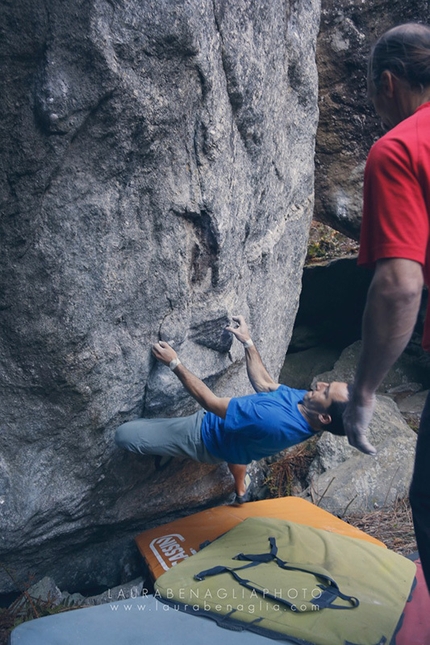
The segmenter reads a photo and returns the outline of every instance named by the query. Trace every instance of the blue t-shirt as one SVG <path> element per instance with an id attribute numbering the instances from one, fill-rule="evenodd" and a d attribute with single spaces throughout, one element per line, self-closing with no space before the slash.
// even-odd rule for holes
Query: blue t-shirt
<path id="1" fill-rule="evenodd" d="M 236 464 L 246 464 L 277 453 L 286 448 L 304 441 L 315 434 L 297 407 L 307 390 L 297 390 L 281 385 L 275 391 L 255 394 L 231 399 L 228 406 L 225 420 L 209 411 L 204 417 L 201 429 L 203 441 L 208 451 L 213 455 L 228 462 Z"/>

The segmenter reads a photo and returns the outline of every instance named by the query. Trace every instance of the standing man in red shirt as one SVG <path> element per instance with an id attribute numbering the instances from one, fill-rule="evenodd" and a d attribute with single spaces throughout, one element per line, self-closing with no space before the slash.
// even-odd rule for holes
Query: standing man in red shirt
<path id="1" fill-rule="evenodd" d="M 376 390 L 389 369 L 400 355 L 411 337 L 419 309 L 423 284 L 430 284 L 430 26 L 411 23 L 390 29 L 377 41 L 370 55 L 368 78 L 368 92 L 387 132 L 371 149 L 365 169 L 363 219 L 360 244 L 359 264 L 375 267 L 375 274 L 369 290 L 362 325 L 363 344 L 355 379 L 352 396 L 344 414 L 344 425 L 350 444 L 371 455 L 376 452 L 366 437 L 366 431 L 373 413 Z M 417 445 L 415 466 L 410 495 L 418 547 L 427 583 L 430 589 L 430 398 L 427 398 L 421 421 Z M 424 348 L 430 351 L 430 317 L 427 313 L 423 342 Z"/>

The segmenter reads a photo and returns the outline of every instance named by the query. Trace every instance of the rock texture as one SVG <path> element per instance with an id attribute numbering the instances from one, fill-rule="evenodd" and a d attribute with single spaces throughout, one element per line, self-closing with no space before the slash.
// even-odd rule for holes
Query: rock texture
<path id="1" fill-rule="evenodd" d="M 372 43 L 388 29 L 398 24 L 411 21 L 428 23 L 430 19 L 430 9 L 426 0 L 379 0 L 375 2 L 364 2 L 360 0 L 322 0 L 321 28 L 318 40 L 317 53 L 320 87 L 320 120 L 317 138 L 316 172 L 315 183 L 316 191 L 315 218 L 351 237 L 358 239 L 361 219 L 362 185 L 364 166 L 368 151 L 372 143 L 383 134 L 379 120 L 367 98 L 366 85 L 367 59 Z"/>
<path id="2" fill-rule="evenodd" d="M 246 0 L 162 0 L 69 0 L 20 0 L 2 3 L 0 52 L 3 84 L 0 100 L 2 238 L 0 312 L 0 420 L 0 561 L 12 570 L 18 583 L 30 572 L 39 577 L 47 573 L 70 591 L 88 584 L 118 585 L 136 564 L 130 533 L 176 513 L 183 513 L 226 498 L 233 485 L 225 470 L 178 461 L 169 471 L 155 474 L 151 461 L 117 453 L 112 443 L 114 430 L 122 422 L 140 415 L 188 413 L 194 408 L 171 373 L 154 362 L 148 346 L 159 338 L 172 341 L 186 364 L 220 393 L 246 393 L 243 351 L 221 332 L 232 313 L 246 314 L 269 371 L 278 376 L 299 302 L 300 278 L 313 202 L 313 155 L 317 116 L 317 87 L 314 54 L 319 15 L 319 2 L 291 3 L 287 0 L 257 3 Z M 0 592 L 13 586 L 4 569 L 0 569 Z"/>
<path id="3" fill-rule="evenodd" d="M 330 346 L 321 345 L 293 353 L 288 353 L 279 377 L 279 382 L 294 388 L 301 389 L 309 389 L 311 383 L 315 377 L 315 374 L 331 370 L 339 356 L 340 350 Z"/>
<path id="4" fill-rule="evenodd" d="M 402 396 L 398 401 L 398 406 L 404 418 L 411 427 L 418 429 L 422 413 L 427 397 L 430 392 L 430 390 L 422 390 L 414 394 L 409 391 L 407 396 Z"/>

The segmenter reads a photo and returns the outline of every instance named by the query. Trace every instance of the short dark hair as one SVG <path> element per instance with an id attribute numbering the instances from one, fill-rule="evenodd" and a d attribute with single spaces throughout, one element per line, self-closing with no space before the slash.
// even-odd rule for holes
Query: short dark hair
<path id="1" fill-rule="evenodd" d="M 331 416 L 331 422 L 323 427 L 323 431 L 324 430 L 338 436 L 344 436 L 346 435 L 343 423 L 343 413 L 345 410 L 352 393 L 352 384 L 348 383 L 347 385 L 348 391 L 348 401 L 333 401 L 329 407 L 325 412 Z"/>
<path id="2" fill-rule="evenodd" d="M 377 41 L 372 48 L 369 59 L 368 72 L 368 80 L 378 92 L 380 88 L 381 76 L 384 70 L 388 70 L 397 77 L 403 79 L 410 85 L 411 89 L 422 90 L 430 86 L 430 26 L 418 23 L 407 23 L 393 28 L 384 33 Z"/>

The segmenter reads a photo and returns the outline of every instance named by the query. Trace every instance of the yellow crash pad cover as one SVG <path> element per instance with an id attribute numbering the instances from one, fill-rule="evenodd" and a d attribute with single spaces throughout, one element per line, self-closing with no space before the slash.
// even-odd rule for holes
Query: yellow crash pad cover
<path id="1" fill-rule="evenodd" d="M 294 497 L 279 498 L 247 503 L 240 506 L 222 506 L 209 509 L 145 531 L 135 538 L 138 548 L 148 565 L 152 576 L 156 579 L 173 566 L 199 551 L 200 545 L 207 541 L 213 541 L 249 517 L 262 517 L 287 520 L 344 535 L 368 541 L 383 547 L 383 543 L 360 530 L 339 519 L 330 513 L 301 498 Z"/>

